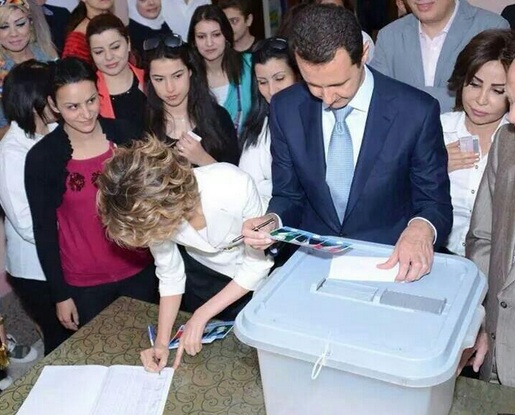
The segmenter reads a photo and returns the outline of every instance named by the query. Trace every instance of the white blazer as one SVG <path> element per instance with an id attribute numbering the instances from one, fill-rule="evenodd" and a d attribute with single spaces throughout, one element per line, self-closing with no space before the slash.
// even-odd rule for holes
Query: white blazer
<path id="1" fill-rule="evenodd" d="M 206 232 L 198 232 L 187 221 L 183 221 L 172 239 L 149 248 L 154 257 L 161 296 L 184 294 L 186 278 L 183 261 L 177 246 L 179 244 L 185 246 L 188 254 L 204 265 L 231 278 L 240 286 L 249 290 L 254 290 L 268 274 L 273 264 L 272 260 L 266 257 L 263 251 L 250 248 L 242 243 L 232 248 L 226 248 L 232 240 L 241 234 L 243 220 L 263 215 L 264 211 L 260 196 L 251 177 L 235 166 L 225 163 L 217 163 L 206 166 L 199 167 L 194 170 L 198 185 L 202 207 L 206 223 Z"/>

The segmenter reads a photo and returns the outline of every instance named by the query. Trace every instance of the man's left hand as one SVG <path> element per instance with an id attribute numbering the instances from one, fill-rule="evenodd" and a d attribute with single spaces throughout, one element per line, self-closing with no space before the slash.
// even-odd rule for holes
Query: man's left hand
<path id="1" fill-rule="evenodd" d="M 406 281 L 411 282 L 419 279 L 431 271 L 434 256 L 433 243 L 434 236 L 433 230 L 429 224 L 422 220 L 415 219 L 409 225 L 401 234 L 391 256 L 385 263 L 378 265 L 378 268 L 385 269 L 392 269 L 398 262 L 399 266 L 399 270 L 395 280 L 399 282 Z"/>

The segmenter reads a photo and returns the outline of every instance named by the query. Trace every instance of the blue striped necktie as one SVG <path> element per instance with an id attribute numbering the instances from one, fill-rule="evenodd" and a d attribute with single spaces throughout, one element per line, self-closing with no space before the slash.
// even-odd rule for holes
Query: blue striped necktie
<path id="1" fill-rule="evenodd" d="M 335 116 L 336 122 L 332 132 L 327 155 L 326 182 L 329 187 L 333 202 L 341 224 L 344 218 L 350 192 L 353 176 L 354 168 L 353 145 L 346 119 L 354 108 L 347 106 L 342 108 L 333 110 Z"/>

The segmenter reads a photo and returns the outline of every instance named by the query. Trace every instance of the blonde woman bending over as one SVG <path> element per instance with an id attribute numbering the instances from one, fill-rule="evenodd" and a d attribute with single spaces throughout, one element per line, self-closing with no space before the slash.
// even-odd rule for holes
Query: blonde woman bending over
<path id="1" fill-rule="evenodd" d="M 193 314 L 186 324 L 174 362 L 174 368 L 179 365 L 183 352 L 194 355 L 202 351 L 201 339 L 205 325 L 211 318 L 234 319 L 250 298 L 250 291 L 254 290 L 268 274 L 273 263 L 264 254 L 243 244 L 231 246 L 231 241 L 240 235 L 244 220 L 264 214 L 259 194 L 251 177 L 234 166 L 226 163 L 216 163 L 192 169 L 190 163 L 174 149 L 154 137 L 149 137 L 146 141 L 134 142 L 130 148 L 118 148 L 97 182 L 99 190 L 98 201 L 99 213 L 110 237 L 120 244 L 130 247 L 149 247 L 154 257 L 161 298 L 159 309 L 158 332 L 154 347 L 143 351 L 140 358 L 146 370 L 156 372 L 165 367 L 169 354 L 168 345 L 171 333 L 179 308 Z"/>

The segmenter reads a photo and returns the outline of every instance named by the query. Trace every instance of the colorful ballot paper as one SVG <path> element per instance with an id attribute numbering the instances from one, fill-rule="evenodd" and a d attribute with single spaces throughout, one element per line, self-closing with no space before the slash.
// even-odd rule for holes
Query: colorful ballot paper
<path id="1" fill-rule="evenodd" d="M 340 238 L 331 236 L 323 236 L 306 231 L 289 227 L 283 227 L 273 231 L 269 234 L 272 239 L 278 241 L 307 247 L 334 254 L 343 252 L 347 250 L 351 247 L 351 244 L 344 242 L 344 240 Z"/>

